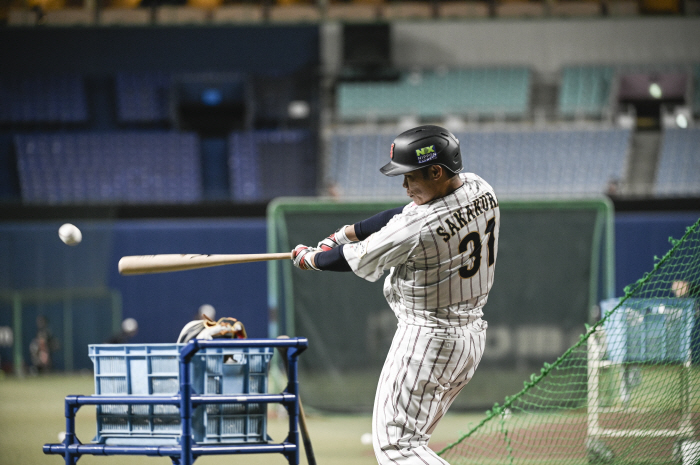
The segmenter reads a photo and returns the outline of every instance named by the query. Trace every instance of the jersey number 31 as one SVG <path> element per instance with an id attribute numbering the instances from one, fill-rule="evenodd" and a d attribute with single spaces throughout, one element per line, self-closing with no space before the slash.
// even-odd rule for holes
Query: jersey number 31
<path id="1" fill-rule="evenodd" d="M 479 270 L 481 262 L 481 252 L 482 248 L 481 237 L 479 233 L 475 231 L 468 234 L 459 244 L 458 250 L 461 254 L 466 252 L 470 243 L 473 243 L 473 250 L 469 256 L 473 260 L 470 267 L 465 265 L 459 269 L 459 274 L 461 278 L 466 279 L 473 277 Z M 494 265 L 495 259 L 494 249 L 495 245 L 495 237 L 493 233 L 495 226 L 495 218 L 491 218 L 487 223 L 485 234 L 489 235 L 488 246 L 488 266 Z"/>

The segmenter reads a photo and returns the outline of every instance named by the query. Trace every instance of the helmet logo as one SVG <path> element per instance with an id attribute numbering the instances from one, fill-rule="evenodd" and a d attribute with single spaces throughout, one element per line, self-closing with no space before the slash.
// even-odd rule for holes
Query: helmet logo
<path id="1" fill-rule="evenodd" d="M 434 146 L 435 145 L 433 145 L 419 149 L 416 150 L 416 155 L 420 157 L 421 155 L 425 155 L 431 153 L 435 153 Z"/>
<path id="2" fill-rule="evenodd" d="M 424 147 L 416 150 L 416 154 L 418 158 L 418 163 L 424 163 L 437 157 L 435 150 L 434 145 Z"/>
<path id="3" fill-rule="evenodd" d="M 390 153 L 390 158 L 393 159 L 394 153 L 394 148 L 395 144 L 393 143 L 391 144 Z"/>

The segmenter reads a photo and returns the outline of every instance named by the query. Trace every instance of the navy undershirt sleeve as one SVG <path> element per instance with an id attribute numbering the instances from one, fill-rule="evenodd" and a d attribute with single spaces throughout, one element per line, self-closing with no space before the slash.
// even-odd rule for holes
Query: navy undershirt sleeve
<path id="1" fill-rule="evenodd" d="M 314 257 L 314 262 L 317 268 L 324 271 L 334 271 L 343 272 L 352 271 L 342 252 L 343 245 L 330 250 L 317 253 Z"/>
<path id="2" fill-rule="evenodd" d="M 381 212 L 369 218 L 354 224 L 355 234 L 361 242 L 372 234 L 380 230 L 396 215 L 401 213 L 404 207 L 403 206 Z"/>
<path id="3" fill-rule="evenodd" d="M 383 211 L 369 218 L 354 224 L 355 233 L 360 241 L 365 239 L 382 228 L 396 215 L 402 212 L 404 207 L 402 206 L 394 209 Z M 328 251 L 320 252 L 314 256 L 314 262 L 317 268 L 324 271 L 332 271 L 345 272 L 352 271 L 342 252 L 342 245 Z"/>

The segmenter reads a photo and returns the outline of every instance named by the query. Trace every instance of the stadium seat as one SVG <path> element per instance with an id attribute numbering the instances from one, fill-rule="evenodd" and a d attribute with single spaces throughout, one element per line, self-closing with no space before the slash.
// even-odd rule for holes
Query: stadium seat
<path id="1" fill-rule="evenodd" d="M 274 22 L 285 23 L 294 23 L 315 22 L 319 20 L 321 16 L 320 11 L 315 5 L 277 5 L 271 7 L 269 13 L 270 20 Z"/>
<path id="2" fill-rule="evenodd" d="M 8 13 L 7 26 L 33 26 L 37 24 L 37 16 L 36 11 L 29 10 L 25 8 L 19 8 L 15 7 L 10 9 Z"/>
<path id="3" fill-rule="evenodd" d="M 430 2 L 420 1 L 413 1 L 411 2 L 400 2 L 388 3 L 382 6 L 383 17 L 389 20 L 427 19 L 433 17 L 433 7 Z"/>
<path id="4" fill-rule="evenodd" d="M 528 2 L 516 0 L 514 1 L 509 1 L 498 4 L 496 10 L 496 15 L 499 17 L 509 18 L 520 17 L 520 18 L 527 17 L 540 17 L 545 15 L 545 6 L 543 2 Z"/>
<path id="5" fill-rule="evenodd" d="M 215 24 L 242 23 L 260 22 L 263 18 L 263 10 L 261 6 L 250 4 L 237 4 L 233 5 L 225 4 L 211 12 L 213 13 L 212 22 Z"/>
<path id="6" fill-rule="evenodd" d="M 156 15 L 156 23 L 160 25 L 183 25 L 187 24 L 194 25 L 201 25 L 207 22 L 208 13 L 205 9 L 187 6 L 182 6 L 164 5 L 157 8 Z"/>
<path id="7" fill-rule="evenodd" d="M 612 81 L 615 74 L 614 66 L 568 66 L 563 69 L 562 74 L 558 105 L 558 110 L 561 117 L 589 117 L 600 118 L 604 114 L 609 102 Z"/>
<path id="8" fill-rule="evenodd" d="M 50 10 L 46 12 L 44 20 L 46 25 L 55 26 L 89 26 L 94 24 L 95 20 L 95 16 L 94 11 L 87 8 L 64 8 L 66 9 Z"/>
<path id="9" fill-rule="evenodd" d="M 327 8 L 326 13 L 326 19 L 330 20 L 347 21 L 375 21 L 378 17 L 378 13 L 380 10 L 375 4 L 369 3 L 330 3 Z"/>
<path id="10" fill-rule="evenodd" d="M 667 128 L 663 134 L 655 186 L 656 196 L 700 196 L 700 128 L 681 129 L 677 128 Z"/>
<path id="11" fill-rule="evenodd" d="M 103 26 L 114 25 L 148 25 L 151 21 L 151 14 L 149 10 L 144 8 L 105 8 L 99 11 L 98 23 Z"/>
<path id="12" fill-rule="evenodd" d="M 257 131 L 240 131 L 230 134 L 228 141 L 229 178 L 232 200 L 240 202 L 263 202 L 279 196 L 301 196 L 316 195 L 316 139 L 309 130 L 259 130 Z"/>
<path id="13" fill-rule="evenodd" d="M 486 3 L 478 2 L 452 1 L 441 1 L 438 5 L 438 16 L 445 19 L 452 18 L 484 18 L 488 17 L 489 13 L 488 5 Z"/>
<path id="14" fill-rule="evenodd" d="M 693 100 L 692 104 L 693 112 L 696 117 L 700 117 L 700 64 L 695 64 L 693 68 L 693 75 L 694 87 Z"/>
<path id="15" fill-rule="evenodd" d="M 528 68 L 499 68 L 436 70 L 421 72 L 404 72 L 396 82 L 339 82 L 337 92 L 337 117 L 343 121 L 360 121 L 370 119 L 394 120 L 409 115 L 421 118 L 441 118 L 445 115 L 488 117 L 505 117 L 524 118 L 528 111 L 531 76 Z"/>
<path id="16" fill-rule="evenodd" d="M 461 143 L 463 160 L 467 170 L 477 173 L 492 184 L 501 197 L 546 197 L 569 198 L 594 197 L 606 194 L 609 182 L 624 179 L 631 131 L 612 128 L 595 129 L 572 129 L 528 130 L 516 129 L 454 132 Z M 328 153 L 328 167 L 324 177 L 326 182 L 340 197 L 402 197 L 401 180 L 380 176 L 378 169 L 387 161 L 384 156 L 396 134 L 394 129 L 376 132 L 348 129 L 335 132 L 331 138 Z"/>
<path id="17" fill-rule="evenodd" d="M 170 75 L 162 72 L 140 73 L 134 73 L 118 72 L 115 79 L 117 107 L 117 118 L 120 123 L 152 123 L 161 122 L 169 119 L 169 105 L 168 101 L 171 82 Z"/>
<path id="18" fill-rule="evenodd" d="M 591 1 L 572 1 L 569 0 L 563 1 L 552 2 L 550 5 L 550 15 L 560 17 L 593 17 L 601 14 L 601 6 L 599 2 Z"/>
<path id="19" fill-rule="evenodd" d="M 34 124 L 39 123 L 82 123 L 87 121 L 88 114 L 85 90 L 82 77 L 71 74 L 53 75 L 17 76 L 7 75 L 0 77 L 0 123 Z"/>
<path id="20" fill-rule="evenodd" d="M 17 135 L 15 140 L 22 197 L 24 202 L 36 204 L 153 203 L 191 203 L 200 201 L 202 197 L 198 139 L 194 134 L 169 132 L 110 132 L 106 133 L 73 133 Z"/>

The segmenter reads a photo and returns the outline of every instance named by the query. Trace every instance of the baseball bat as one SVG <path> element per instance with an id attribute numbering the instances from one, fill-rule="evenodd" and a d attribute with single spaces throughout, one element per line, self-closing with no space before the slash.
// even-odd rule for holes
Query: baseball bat
<path id="1" fill-rule="evenodd" d="M 283 253 L 239 254 L 216 254 L 212 255 L 198 254 L 170 254 L 127 256 L 122 257 L 118 264 L 119 273 L 123 275 L 131 275 L 170 272 L 203 268 L 224 265 L 263 261 L 291 259 L 291 252 Z"/>

